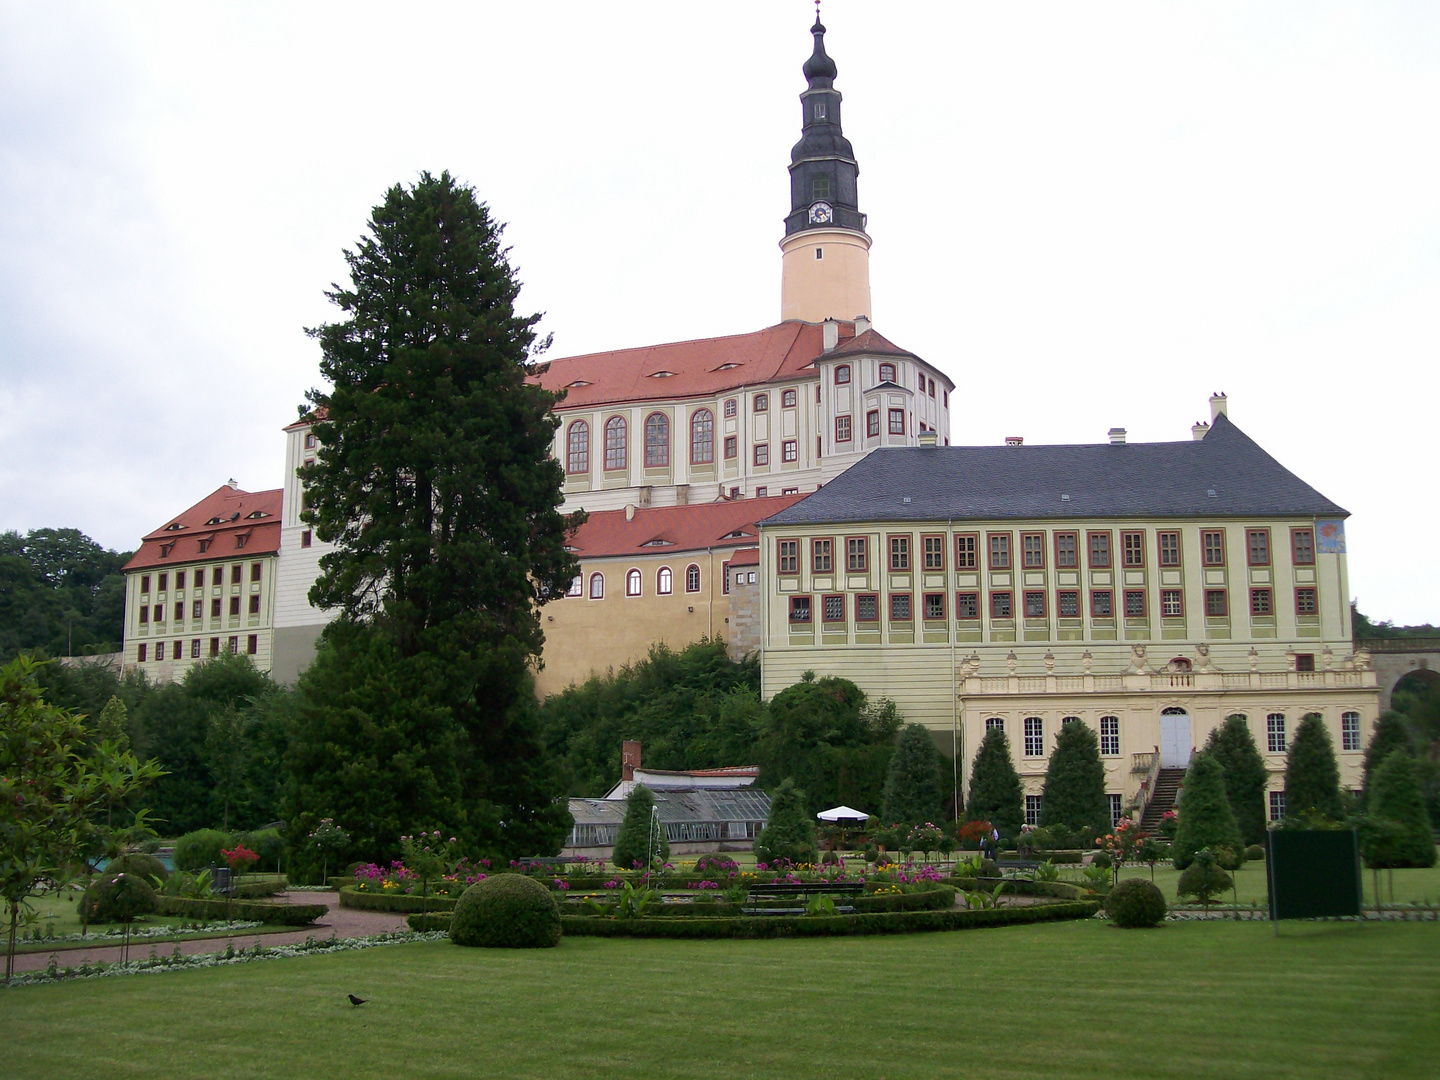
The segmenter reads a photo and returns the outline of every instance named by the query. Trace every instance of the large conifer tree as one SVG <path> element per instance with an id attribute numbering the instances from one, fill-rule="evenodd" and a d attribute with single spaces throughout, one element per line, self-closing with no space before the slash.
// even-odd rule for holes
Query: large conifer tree
<path id="1" fill-rule="evenodd" d="M 942 817 L 946 788 L 943 772 L 944 761 L 927 728 L 919 724 L 908 724 L 901 730 L 889 763 L 882 799 L 881 816 L 886 825 L 899 824 L 910 826 L 927 822 L 936 823 Z"/>
<path id="2" fill-rule="evenodd" d="M 1079 719 L 1062 724 L 1047 766 L 1042 797 L 1041 826 L 1062 824 L 1088 834 L 1091 839 L 1110 830 L 1111 818 L 1106 790 L 1105 771 L 1095 733 Z"/>
<path id="3" fill-rule="evenodd" d="M 1007 737 L 1001 728 L 993 728 L 986 733 L 975 756 L 969 786 L 965 813 L 968 820 L 989 820 L 1003 836 L 1012 837 L 1018 834 L 1023 823 L 1023 793 L 1021 783 L 1012 759 Z"/>
<path id="4" fill-rule="evenodd" d="M 1393 709 L 1383 712 L 1377 723 L 1365 752 L 1363 771 L 1363 790 L 1368 804 L 1369 795 L 1375 771 L 1395 750 L 1404 750 L 1408 753 L 1413 753 L 1413 744 L 1404 715 Z"/>
<path id="5" fill-rule="evenodd" d="M 316 663 L 300 684 L 304 695 L 292 749 L 291 829 L 301 832 L 330 815 L 357 838 L 370 837 L 376 857 L 392 851 L 401 831 L 442 826 L 480 851 L 509 856 L 553 852 L 562 841 L 569 817 L 540 752 L 528 666 L 543 647 L 538 607 L 562 593 L 579 568 L 564 546 L 570 521 L 560 513 L 563 475 L 550 450 L 557 422 L 550 410 L 556 397 L 526 380 L 537 318 L 515 313 L 520 284 L 501 246 L 501 229 L 469 187 L 425 172 L 414 186 L 390 188 L 355 250 L 346 253 L 352 282 L 327 294 L 344 316 L 311 332 L 322 346 L 321 372 L 332 388 L 310 393 L 319 445 L 316 462 L 300 471 L 307 488 L 304 518 L 335 550 L 323 556 L 311 600 L 340 614 Z"/>
<path id="6" fill-rule="evenodd" d="M 1233 714 L 1220 726 L 1212 730 L 1204 750 L 1222 765 L 1227 796 L 1234 817 L 1246 845 L 1263 843 L 1267 826 L 1266 790 L 1268 783 L 1268 772 L 1244 717 Z"/>
<path id="7" fill-rule="evenodd" d="M 1415 758 L 1403 748 L 1392 752 L 1376 769 L 1369 799 L 1369 811 L 1376 817 L 1392 822 L 1398 829 L 1391 857 L 1384 865 L 1395 867 L 1432 867 L 1437 862 L 1437 851 L 1433 829 L 1418 782 Z"/>
<path id="8" fill-rule="evenodd" d="M 1202 849 L 1228 848 L 1233 855 L 1240 856 L 1243 850 L 1242 839 L 1227 797 L 1223 766 L 1210 754 L 1202 752 L 1194 756 L 1187 770 L 1179 804 L 1177 828 L 1172 850 L 1172 859 L 1176 868 L 1183 870 L 1192 863 L 1196 852 Z"/>
<path id="9" fill-rule="evenodd" d="M 1337 822 L 1345 815 L 1340 790 L 1338 766 L 1329 734 L 1320 715 L 1312 713 L 1303 718 L 1289 749 L 1285 778 L 1285 804 L 1287 817 L 1318 815 Z"/>

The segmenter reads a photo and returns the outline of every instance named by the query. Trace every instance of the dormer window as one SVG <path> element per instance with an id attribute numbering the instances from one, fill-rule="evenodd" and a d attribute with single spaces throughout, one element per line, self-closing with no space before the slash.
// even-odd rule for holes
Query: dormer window
<path id="1" fill-rule="evenodd" d="M 162 544 L 159 549 L 161 558 L 167 558 L 173 546 L 173 542 Z"/>
<path id="2" fill-rule="evenodd" d="M 672 542 L 661 538 L 656 538 L 645 542 L 639 546 L 646 547 L 652 547 L 673 546 Z"/>
<path id="3" fill-rule="evenodd" d="M 712 370 L 720 371 L 729 370 L 739 367 L 739 364 L 728 362 L 718 366 L 718 367 Z"/>
<path id="4" fill-rule="evenodd" d="M 582 388 L 591 385 L 590 382 L 582 379 L 578 379 L 566 385 L 567 389 L 574 388 Z"/>
<path id="5" fill-rule="evenodd" d="M 270 516 L 265 512 L 260 510 L 256 510 L 246 515 L 246 519 L 249 520 L 261 519 Z"/>
<path id="6" fill-rule="evenodd" d="M 675 374 L 667 370 L 663 370 L 652 373 L 649 377 L 654 378 L 667 378 L 671 377 Z"/>
<path id="7" fill-rule="evenodd" d="M 164 531 L 178 531 L 184 529 L 186 526 L 178 522 L 167 525 Z"/>
<path id="8" fill-rule="evenodd" d="M 220 516 L 216 516 L 206 521 L 206 526 L 216 526 L 225 523 L 226 519 Z"/>

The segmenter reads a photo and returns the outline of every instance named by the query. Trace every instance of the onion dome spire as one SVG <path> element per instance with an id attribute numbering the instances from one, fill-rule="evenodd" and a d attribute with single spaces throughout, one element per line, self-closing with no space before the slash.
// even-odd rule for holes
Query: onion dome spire
<path id="1" fill-rule="evenodd" d="M 785 221 L 787 236 L 806 229 L 838 227 L 863 232 L 867 221 L 859 210 L 857 188 L 858 167 L 851 144 L 843 135 L 840 116 L 842 95 L 833 87 L 838 68 L 825 49 L 826 28 L 821 21 L 817 2 L 817 17 L 811 29 L 814 50 L 801 69 L 808 83 L 802 95 L 802 135 L 791 151 L 791 210 Z"/>

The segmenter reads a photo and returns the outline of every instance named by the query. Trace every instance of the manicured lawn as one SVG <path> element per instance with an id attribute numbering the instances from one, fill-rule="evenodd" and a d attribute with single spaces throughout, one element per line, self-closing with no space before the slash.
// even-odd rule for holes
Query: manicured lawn
<path id="1" fill-rule="evenodd" d="M 1440 903 L 1440 865 L 1426 869 L 1394 870 L 1394 899 L 1400 903 Z M 1261 908 L 1267 904 L 1267 881 L 1264 861 L 1245 863 L 1236 874 L 1239 904 L 1248 906 L 1252 901 Z M 1176 901 L 1176 888 L 1180 873 L 1169 864 L 1156 864 L 1154 880 L 1171 904 Z M 1368 907 L 1375 903 L 1372 873 L 1366 869 L 1362 874 L 1365 902 Z M 1150 869 L 1145 866 L 1128 866 L 1121 869 L 1121 879 L 1136 877 L 1150 878 Z M 1388 870 L 1380 873 L 1382 904 L 1391 903 Z M 1083 882 L 1083 878 L 1077 873 L 1062 873 L 1064 879 Z M 1228 904 L 1232 897 L 1228 891 L 1218 899 Z"/>
<path id="2" fill-rule="evenodd" d="M 1440 923 L 1286 924 L 1279 939 L 1262 923 L 1174 923 L 1152 931 L 1120 931 L 1098 921 L 884 938 L 693 942 L 572 939 L 543 952 L 465 950 L 439 942 L 179 973 L 124 977 L 0 991 L 0 1075 L 22 1077 L 515 1077 L 823 1077 L 1105 1078 L 1357 1078 L 1433 1076 L 1440 1044 Z M 344 1000 L 352 992 L 372 1000 L 357 1010 Z"/>

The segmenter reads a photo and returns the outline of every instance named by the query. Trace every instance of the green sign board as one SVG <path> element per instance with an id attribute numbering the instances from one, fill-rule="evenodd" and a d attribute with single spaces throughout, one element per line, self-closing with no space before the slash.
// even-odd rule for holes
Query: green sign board
<path id="1" fill-rule="evenodd" d="M 1267 865 L 1270 916 L 1273 920 L 1354 916 L 1361 915 L 1362 885 L 1358 835 L 1352 830 L 1291 830 L 1281 829 L 1268 832 Z"/>

